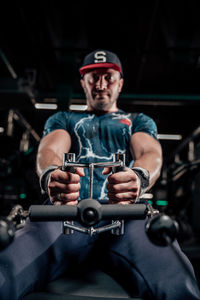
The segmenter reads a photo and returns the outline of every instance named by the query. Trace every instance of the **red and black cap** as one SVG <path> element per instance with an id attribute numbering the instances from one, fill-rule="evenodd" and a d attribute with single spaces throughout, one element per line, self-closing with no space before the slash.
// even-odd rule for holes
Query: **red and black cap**
<path id="1" fill-rule="evenodd" d="M 86 55 L 83 61 L 83 63 L 80 69 L 79 68 L 80 73 L 82 76 L 93 69 L 100 68 L 112 68 L 120 72 L 121 76 L 123 76 L 123 72 L 121 63 L 118 57 L 115 53 L 105 50 L 96 50 Z"/>

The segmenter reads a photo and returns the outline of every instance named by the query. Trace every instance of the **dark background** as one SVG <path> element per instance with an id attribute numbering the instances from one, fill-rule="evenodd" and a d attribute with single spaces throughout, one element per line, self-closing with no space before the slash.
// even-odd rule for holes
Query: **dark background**
<path id="1" fill-rule="evenodd" d="M 35 103 L 57 103 L 58 109 L 68 109 L 70 103 L 84 103 L 84 96 L 80 87 L 78 69 L 85 54 L 95 49 L 106 49 L 117 53 L 123 64 L 125 84 L 118 103 L 121 108 L 129 112 L 143 112 L 154 118 L 158 127 L 159 134 L 178 134 L 182 136 L 182 140 L 160 140 L 163 150 L 164 163 L 161 176 L 153 190 L 153 204 L 174 217 L 180 223 L 180 234 L 179 239 L 198 271 L 200 251 L 199 243 L 200 229 L 199 213 L 200 199 L 199 159 L 200 155 L 199 133 L 200 119 L 200 32 L 199 1 L 164 1 L 159 0 L 145 1 L 2 1 L 0 12 L 0 126 L 3 130 L 0 134 L 0 199 L 1 215 L 6 214 L 14 204 L 20 203 L 26 208 L 32 203 L 41 203 L 44 197 L 40 195 L 37 177 L 35 173 L 35 157 L 44 122 L 55 110 L 39 110 L 35 108 Z"/>

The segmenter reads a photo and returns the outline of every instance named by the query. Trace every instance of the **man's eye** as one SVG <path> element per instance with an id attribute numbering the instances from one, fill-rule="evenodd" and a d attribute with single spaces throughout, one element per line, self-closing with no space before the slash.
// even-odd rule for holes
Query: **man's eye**
<path id="1" fill-rule="evenodd" d="M 106 80 L 112 82 L 114 79 L 112 75 L 107 75 L 106 78 Z"/>
<path id="2" fill-rule="evenodd" d="M 90 83 L 94 83 L 94 82 L 98 81 L 98 76 L 95 74 L 91 74 L 93 75 L 89 77 L 89 81 Z"/>
<path id="3" fill-rule="evenodd" d="M 98 75 L 97 74 L 93 74 L 93 79 L 94 81 L 98 81 Z"/>

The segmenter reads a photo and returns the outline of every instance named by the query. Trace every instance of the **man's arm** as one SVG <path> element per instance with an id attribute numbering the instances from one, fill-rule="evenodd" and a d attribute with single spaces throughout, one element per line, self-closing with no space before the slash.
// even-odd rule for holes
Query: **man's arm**
<path id="1" fill-rule="evenodd" d="M 39 145 L 37 156 L 37 172 L 38 176 L 40 176 L 45 168 L 51 165 L 56 165 L 61 166 L 62 164 L 62 159 L 63 153 L 68 153 L 71 146 L 71 138 L 68 132 L 64 130 L 60 129 L 57 130 L 55 130 L 44 137 L 42 139 Z"/>
<path id="2" fill-rule="evenodd" d="M 63 154 L 69 152 L 71 145 L 71 138 L 68 132 L 64 130 L 61 129 L 53 131 L 46 136 L 42 138 L 38 149 L 37 158 L 37 173 L 39 177 L 41 176 L 47 167 L 52 166 L 56 166 L 61 167 L 62 163 Z M 77 200 L 79 196 L 80 184 L 80 176 L 84 176 L 83 170 L 79 168 L 76 169 L 76 175 L 68 172 L 64 172 L 59 169 L 55 169 L 49 173 L 48 182 L 48 192 L 51 202 L 57 205 L 66 204 L 77 204 Z"/>
<path id="3" fill-rule="evenodd" d="M 138 132 L 132 135 L 130 143 L 131 151 L 133 154 L 134 159 L 134 163 L 133 167 L 141 167 L 149 171 L 150 177 L 150 181 L 148 189 L 150 189 L 154 184 L 160 175 L 160 173 L 162 165 L 162 151 L 160 143 L 154 138 L 148 134 L 142 132 Z"/>
<path id="4" fill-rule="evenodd" d="M 149 173 L 150 177 L 149 185 L 147 189 L 150 189 L 159 177 L 162 164 L 162 152 L 161 147 L 159 143 L 156 139 L 149 135 L 142 132 L 138 132 L 133 134 L 131 138 L 130 145 L 131 151 L 134 157 L 134 167 L 138 167 L 146 169 Z M 121 203 L 126 204 L 135 202 L 139 196 L 141 183 L 140 179 L 136 173 L 130 168 L 126 168 L 124 172 L 120 172 L 115 174 L 111 174 L 108 178 L 108 194 L 110 203 Z M 105 169 L 102 174 L 108 174 L 109 170 Z"/>

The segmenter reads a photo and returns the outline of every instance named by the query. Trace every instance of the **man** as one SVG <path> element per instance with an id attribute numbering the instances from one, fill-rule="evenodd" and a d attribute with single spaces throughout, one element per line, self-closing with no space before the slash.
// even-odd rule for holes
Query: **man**
<path id="1" fill-rule="evenodd" d="M 89 196 L 89 178 L 87 169 L 77 168 L 75 173 L 61 170 L 63 153 L 71 152 L 76 154 L 77 162 L 99 162 L 112 161 L 112 153 L 126 153 L 126 166 L 125 170 L 112 174 L 110 168 L 94 169 L 94 189 L 93 198 L 116 205 L 120 203 L 134 205 L 145 191 L 151 188 L 159 176 L 162 162 L 162 153 L 160 145 L 156 138 L 156 126 L 152 119 L 143 114 L 134 114 L 126 113 L 118 109 L 117 100 L 123 86 L 123 70 L 119 59 L 114 53 L 104 50 L 96 50 L 86 56 L 80 69 L 82 86 L 86 96 L 87 106 L 87 111 L 83 113 L 67 112 L 59 112 L 50 117 L 45 124 L 44 135 L 38 148 L 37 163 L 37 169 L 42 190 L 48 194 L 51 204 L 58 205 L 76 205 L 80 201 Z M 0 278 L 0 288 L 2 299 L 16 299 L 29 291 L 42 288 L 45 283 L 58 277 L 72 268 L 88 260 L 94 255 L 101 265 L 110 273 L 119 274 L 131 295 L 136 291 L 145 299 L 159 299 L 178 300 L 200 299 L 198 287 L 190 277 L 169 247 L 161 248 L 154 245 L 148 240 L 144 229 L 145 221 L 141 220 L 125 222 L 125 234 L 121 236 L 112 236 L 106 232 L 95 236 L 89 237 L 77 232 L 71 236 L 66 236 L 62 234 L 59 222 L 32 223 L 28 221 L 25 228 L 17 233 L 14 243 L 0 254 L 1 273 Z M 175 241 L 175 246 L 192 272 L 192 267 Z"/>
<path id="2" fill-rule="evenodd" d="M 83 170 L 77 169 L 77 174 L 73 175 L 56 168 L 62 165 L 62 157 L 63 153 L 71 151 L 77 153 L 77 158 L 80 162 L 112 160 L 112 153 L 126 153 L 128 166 L 131 167 L 133 162 L 132 154 L 134 158 L 134 171 L 130 168 L 120 174 L 110 175 L 108 178 L 109 183 L 108 190 L 109 201 L 113 203 L 134 203 L 141 192 L 140 188 L 141 178 L 146 177 L 146 183 L 143 178 L 143 183 L 149 188 L 154 184 L 159 175 L 162 161 L 161 147 L 156 138 L 156 127 L 153 121 L 145 115 L 133 115 L 125 113 L 119 110 L 117 106 L 117 100 L 123 86 L 122 69 L 120 61 L 114 54 L 107 51 L 96 51 L 87 56 L 80 71 L 82 76 L 81 83 L 86 96 L 87 106 L 87 113 L 78 114 L 61 112 L 55 115 L 47 121 L 44 132 L 45 135 L 40 144 L 37 161 L 38 171 L 40 177 L 43 170 L 42 185 L 47 183 L 46 177 L 50 178 L 48 187 L 42 187 L 49 193 L 51 202 L 57 204 L 76 204 L 81 187 L 80 182 L 80 177 L 84 176 Z M 97 188 L 99 189 L 106 186 L 102 183 L 107 179 L 98 172 Z M 88 176 L 84 177 L 84 190 L 81 191 L 81 199 L 86 197 L 89 190 L 85 186 L 88 181 Z M 106 198 L 106 193 L 101 190 L 101 194 L 96 193 L 97 199 Z M 103 175 L 108 174 L 109 170 L 104 170 Z M 105 146 L 108 141 L 110 149 Z M 67 124 L 69 118 L 71 123 Z M 72 126 L 71 130 L 68 126 Z M 109 141 L 105 140 L 109 137 Z M 118 139 L 116 142 L 116 135 Z"/>

